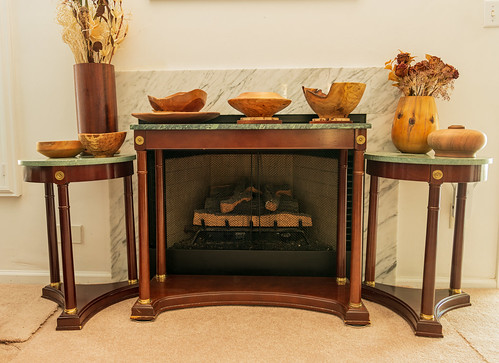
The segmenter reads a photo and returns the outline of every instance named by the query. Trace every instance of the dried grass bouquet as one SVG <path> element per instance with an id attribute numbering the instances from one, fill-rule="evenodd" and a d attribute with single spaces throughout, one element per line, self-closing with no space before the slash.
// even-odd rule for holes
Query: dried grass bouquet
<path id="1" fill-rule="evenodd" d="M 390 60 L 385 63 L 385 69 L 391 70 L 387 79 L 396 82 L 392 85 L 398 88 L 407 96 L 428 96 L 441 97 L 446 100 L 450 100 L 449 92 L 454 86 L 454 80 L 459 77 L 459 73 L 457 69 L 450 65 L 445 63 L 438 57 L 426 54 L 426 59 L 415 64 L 411 65 L 414 60 L 410 53 L 400 52 L 394 59 Z"/>
<path id="2" fill-rule="evenodd" d="M 116 50 L 127 34 L 128 26 L 122 7 L 122 0 L 62 0 L 57 8 L 57 22 L 63 27 L 62 36 L 63 41 L 68 44 L 73 53 L 76 63 L 110 63 Z"/>

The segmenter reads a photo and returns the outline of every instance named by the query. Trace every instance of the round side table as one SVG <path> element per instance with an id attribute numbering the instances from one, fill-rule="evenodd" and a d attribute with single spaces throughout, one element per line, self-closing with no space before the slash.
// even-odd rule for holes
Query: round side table
<path id="1" fill-rule="evenodd" d="M 28 182 L 43 183 L 45 187 L 45 195 L 50 274 L 50 284 L 44 287 L 42 291 L 42 296 L 59 304 L 64 309 L 57 321 L 57 330 L 72 330 L 81 329 L 87 320 L 97 312 L 115 303 L 138 295 L 138 288 L 132 188 L 133 162 L 135 155 L 126 155 L 104 158 L 85 157 L 35 160 L 20 160 L 19 164 L 24 166 L 24 180 Z M 103 284 L 75 284 L 71 230 L 69 195 L 69 184 L 73 182 L 81 182 L 114 179 L 123 178 L 124 184 L 126 237 L 127 243 L 128 281 Z M 56 222 L 53 184 L 57 185 L 62 259 L 63 284 L 60 279 L 58 252 L 56 233 Z"/>
<path id="2" fill-rule="evenodd" d="M 438 319 L 449 310 L 471 305 L 469 295 L 461 291 L 461 282 L 463 247 L 463 236 L 467 183 L 487 180 L 488 165 L 492 163 L 492 158 L 459 158 L 433 157 L 425 154 L 371 153 L 365 152 L 367 163 L 367 174 L 371 175 L 366 258 L 365 279 L 362 289 L 363 297 L 389 307 L 408 321 L 418 336 L 442 337 L 442 327 Z M 429 187 L 425 250 L 422 289 L 404 288 L 375 283 L 376 245 L 378 190 L 378 181 L 379 177 L 401 180 L 427 182 Z M 436 256 L 437 237 L 440 201 L 440 188 L 443 183 L 458 183 L 450 284 L 450 289 L 435 291 Z"/>

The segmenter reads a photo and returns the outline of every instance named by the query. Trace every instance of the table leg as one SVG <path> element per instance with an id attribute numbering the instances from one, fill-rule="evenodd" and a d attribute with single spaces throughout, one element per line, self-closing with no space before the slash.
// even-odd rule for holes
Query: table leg
<path id="1" fill-rule="evenodd" d="M 339 166 L 338 191 L 337 224 L 337 235 L 336 258 L 337 262 L 336 273 L 336 280 L 339 285 L 344 285 L 346 282 L 346 225 L 347 203 L 347 178 L 348 150 L 340 149 Z"/>
<path id="2" fill-rule="evenodd" d="M 148 204 L 147 181 L 147 151 L 137 151 L 138 194 L 139 212 L 139 301 L 138 299 L 139 304 L 150 304 L 150 283 L 149 260 L 149 242 L 148 219 Z"/>
<path id="3" fill-rule="evenodd" d="M 163 163 L 164 163 L 162 150 L 155 150 L 155 174 L 156 208 L 156 279 L 161 282 L 166 280 L 166 254 L 165 221 L 164 194 L 164 172 Z"/>
<path id="4" fill-rule="evenodd" d="M 64 312 L 72 315 L 77 313 L 76 294 L 73 259 L 72 242 L 71 233 L 70 210 L 69 199 L 68 184 L 58 184 L 59 215 L 62 253 L 63 277 L 63 283 L 65 302 L 65 307 Z"/>
<path id="5" fill-rule="evenodd" d="M 462 292 L 461 287 L 462 268 L 463 252 L 464 230 L 465 209 L 467 196 L 467 183 L 459 183 L 457 191 L 456 210 L 454 230 L 454 234 L 452 258 L 451 270 L 450 287 L 451 292 L 456 294 Z"/>
<path id="6" fill-rule="evenodd" d="M 378 209 L 378 176 L 371 176 L 370 185 L 369 207 L 368 220 L 367 245 L 366 248 L 366 261 L 365 284 L 374 288 L 375 284 L 376 250 L 377 246 L 377 231 Z"/>
<path id="7" fill-rule="evenodd" d="M 127 246 L 128 279 L 129 284 L 134 284 L 138 282 L 137 277 L 137 264 L 136 255 L 135 232 L 135 228 L 133 204 L 133 197 L 132 176 L 130 175 L 123 178 L 124 186 L 125 217 L 125 227 Z"/>
<path id="8" fill-rule="evenodd" d="M 420 317 L 424 320 L 434 320 L 435 288 L 436 258 L 437 239 L 439 214 L 440 194 L 440 190 L 441 184 L 431 183 L 429 185 L 429 193 L 427 219 L 426 238 L 424 263 L 423 280 L 421 306 L 421 312 Z"/>
<path id="9" fill-rule="evenodd" d="M 50 286 L 59 289 L 61 284 L 60 277 L 57 242 L 56 227 L 55 202 L 53 187 L 53 183 L 45 183 L 45 194 L 46 216 L 49 260 L 50 280 Z"/>
<path id="10" fill-rule="evenodd" d="M 354 152 L 352 206 L 351 249 L 350 280 L 350 295 L 349 306 L 352 308 L 359 308 L 362 306 L 361 297 L 361 266 L 362 252 L 361 254 L 362 224 L 363 186 L 364 166 L 364 152 L 361 150 L 355 150 Z"/>

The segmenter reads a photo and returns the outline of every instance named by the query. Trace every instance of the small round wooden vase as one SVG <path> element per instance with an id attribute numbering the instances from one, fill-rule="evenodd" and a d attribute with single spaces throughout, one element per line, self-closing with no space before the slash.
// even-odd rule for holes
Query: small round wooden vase
<path id="1" fill-rule="evenodd" d="M 432 149 L 427 142 L 428 135 L 433 132 L 439 129 L 439 122 L 435 99 L 431 96 L 405 96 L 400 99 L 398 104 L 392 126 L 391 136 L 393 143 L 398 150 L 405 153 L 425 154 Z"/>
<path id="2" fill-rule="evenodd" d="M 117 131 L 117 103 L 114 66 L 110 64 L 96 63 L 82 63 L 74 65 L 74 75 L 76 104 L 78 127 L 78 133 L 104 133 Z"/>
<path id="3" fill-rule="evenodd" d="M 477 151 L 481 150 L 487 143 L 487 138 L 485 134 L 479 131 L 466 129 L 461 125 L 453 125 L 446 129 L 438 130 L 432 133 L 428 137 L 428 145 L 433 148 L 437 157 L 452 157 L 475 158 Z"/>

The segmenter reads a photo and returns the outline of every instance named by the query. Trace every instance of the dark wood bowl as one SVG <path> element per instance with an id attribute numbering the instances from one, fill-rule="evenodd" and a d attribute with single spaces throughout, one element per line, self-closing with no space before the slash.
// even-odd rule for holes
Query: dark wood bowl
<path id="1" fill-rule="evenodd" d="M 70 140 L 68 141 L 45 141 L 37 142 L 36 150 L 43 155 L 50 158 L 67 158 L 74 157 L 79 154 L 84 150 L 83 146 L 81 142 L 77 140 Z"/>
<path id="2" fill-rule="evenodd" d="M 157 98 L 152 96 L 148 96 L 149 101 L 154 111 L 186 112 L 199 112 L 204 106 L 207 99 L 207 93 L 200 89 L 195 89 L 188 92 L 179 92 L 163 98 Z"/>

